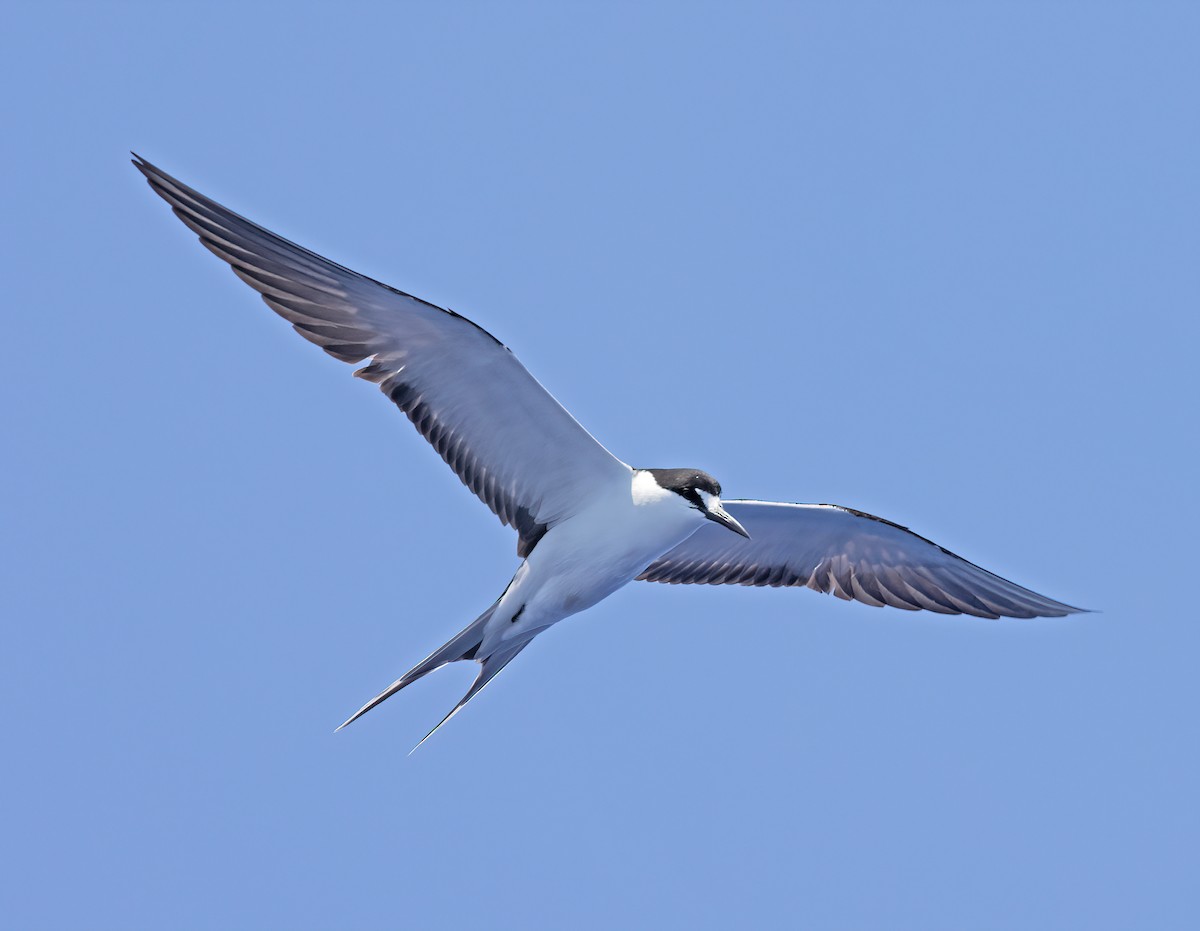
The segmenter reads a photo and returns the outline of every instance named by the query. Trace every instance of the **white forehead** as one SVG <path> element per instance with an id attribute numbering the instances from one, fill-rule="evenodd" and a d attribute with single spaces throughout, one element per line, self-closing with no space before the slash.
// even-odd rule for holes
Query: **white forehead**
<path id="1" fill-rule="evenodd" d="M 710 507 L 713 501 L 719 501 L 719 497 L 701 489 L 697 489 L 697 492 L 707 510 Z"/>

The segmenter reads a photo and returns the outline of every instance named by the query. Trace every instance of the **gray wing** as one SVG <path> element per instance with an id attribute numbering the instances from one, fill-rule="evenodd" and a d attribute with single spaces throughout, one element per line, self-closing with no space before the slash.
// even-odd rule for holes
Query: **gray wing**
<path id="1" fill-rule="evenodd" d="M 135 156 L 134 164 L 184 224 L 301 335 L 344 363 L 370 362 L 354 374 L 378 384 L 464 482 L 504 522 L 519 533 L 518 553 L 524 557 L 550 526 L 572 514 L 577 504 L 608 482 L 628 481 L 631 470 L 600 445 L 528 372 L 507 348 L 471 321 L 347 269 L 290 242 L 237 215 Z"/>
<path id="2" fill-rule="evenodd" d="M 751 535 L 749 541 L 716 525 L 707 525 L 652 564 L 639 579 L 666 583 L 731 584 L 762 586 L 803 586 L 865 604 L 994 618 L 999 617 L 1063 616 L 1083 610 L 1052 600 L 992 574 L 899 525 L 856 510 L 825 504 L 795 504 L 734 500 L 723 504 Z"/>

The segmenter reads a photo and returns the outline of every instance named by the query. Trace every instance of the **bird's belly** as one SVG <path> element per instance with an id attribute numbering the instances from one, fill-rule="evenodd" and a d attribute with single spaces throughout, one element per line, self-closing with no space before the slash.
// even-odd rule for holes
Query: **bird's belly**
<path id="1" fill-rule="evenodd" d="M 637 577 L 649 564 L 692 534 L 702 522 L 691 518 L 670 522 L 645 520 L 639 515 L 621 520 L 608 513 L 601 519 L 588 519 L 588 515 L 564 522 L 545 535 L 527 561 L 531 589 L 528 609 L 548 619 L 557 613 L 556 620 L 589 608 Z"/>

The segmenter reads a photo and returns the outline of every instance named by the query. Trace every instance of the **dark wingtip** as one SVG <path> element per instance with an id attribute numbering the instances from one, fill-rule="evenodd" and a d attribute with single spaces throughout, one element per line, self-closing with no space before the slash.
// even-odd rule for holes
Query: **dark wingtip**
<path id="1" fill-rule="evenodd" d="M 1079 614 L 1099 614 L 1103 612 L 1096 610 L 1078 607 L 1059 602 L 1057 610 L 1050 611 L 1033 615 L 1033 617 L 1068 617 Z"/>
<path id="2" fill-rule="evenodd" d="M 131 150 L 130 154 L 132 155 L 131 164 L 136 168 L 149 180 L 152 174 L 157 173 L 157 169 L 149 162 L 135 152 Z"/>

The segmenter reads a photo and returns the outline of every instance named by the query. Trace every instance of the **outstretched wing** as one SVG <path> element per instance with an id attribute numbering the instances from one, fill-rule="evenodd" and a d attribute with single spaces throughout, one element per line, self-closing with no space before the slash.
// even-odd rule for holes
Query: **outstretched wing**
<path id="1" fill-rule="evenodd" d="M 748 540 L 709 524 L 652 564 L 639 579 L 666 583 L 731 584 L 762 586 L 803 586 L 865 604 L 994 618 L 999 617 L 1063 616 L 1083 610 L 1050 599 L 996 576 L 897 524 L 853 509 L 823 504 L 795 504 L 738 500 L 724 502 L 725 507 L 751 534 Z"/>
<path id="2" fill-rule="evenodd" d="M 352 271 L 288 241 L 239 216 L 137 157 L 134 163 L 155 190 L 192 231 L 298 333 L 344 363 L 370 362 L 354 374 L 377 383 L 464 482 L 499 518 L 519 533 L 518 554 L 526 556 L 547 529 L 573 513 L 575 507 L 607 482 L 629 481 L 630 468 L 611 455 L 537 382 L 506 347 L 471 321 Z"/>

